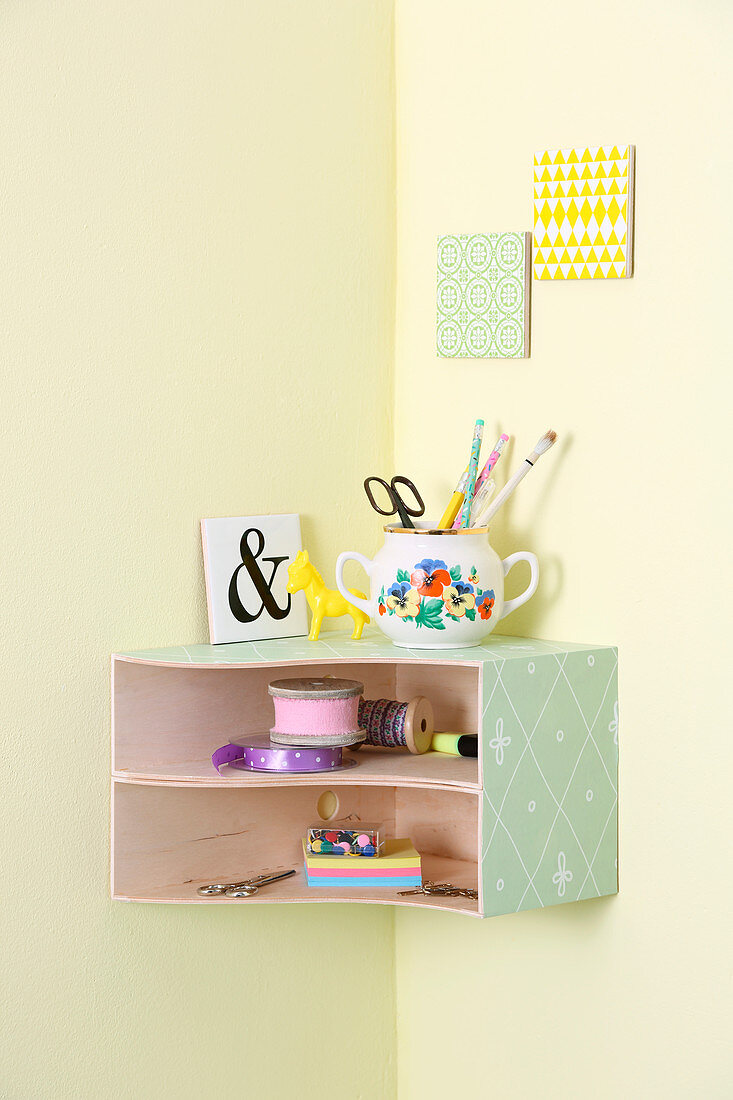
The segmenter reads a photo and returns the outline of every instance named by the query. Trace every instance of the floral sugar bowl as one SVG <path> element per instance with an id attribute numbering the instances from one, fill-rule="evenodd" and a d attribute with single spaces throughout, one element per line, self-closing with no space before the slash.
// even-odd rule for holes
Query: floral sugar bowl
<path id="1" fill-rule="evenodd" d="M 342 553 L 336 563 L 336 584 L 343 597 L 366 613 L 395 645 L 415 649 L 463 648 L 478 645 L 494 628 L 501 619 L 527 601 L 538 588 L 539 570 L 536 555 L 524 551 L 515 553 L 502 560 L 489 544 L 487 528 L 438 530 L 426 522 L 413 529 L 386 525 L 384 545 L 372 560 L 353 550 Z M 361 599 L 346 588 L 343 577 L 344 564 L 350 559 L 358 561 L 370 577 L 371 599 Z M 520 596 L 504 602 L 504 578 L 513 565 L 520 561 L 528 561 L 531 572 L 530 584 Z"/>

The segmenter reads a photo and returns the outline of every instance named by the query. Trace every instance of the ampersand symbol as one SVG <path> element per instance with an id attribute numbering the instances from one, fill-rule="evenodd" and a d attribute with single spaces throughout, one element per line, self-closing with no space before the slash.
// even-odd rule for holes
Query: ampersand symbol
<path id="1" fill-rule="evenodd" d="M 291 606 L 291 597 L 288 593 L 286 607 L 282 610 L 275 600 L 271 590 L 277 569 L 281 563 L 287 559 L 287 555 L 276 557 L 266 557 L 261 560 L 272 564 L 270 577 L 267 581 L 257 562 L 265 546 L 264 534 L 257 527 L 245 530 L 240 543 L 240 555 L 242 560 L 233 573 L 229 587 L 229 605 L 233 615 L 239 622 L 246 623 L 255 622 L 265 608 L 272 619 L 281 620 L 289 614 Z M 257 614 L 251 614 L 243 605 L 240 599 L 238 589 L 238 576 L 242 567 L 246 569 L 262 602 Z M 256 535 L 259 541 L 257 549 L 253 551 L 249 546 L 249 535 Z"/>

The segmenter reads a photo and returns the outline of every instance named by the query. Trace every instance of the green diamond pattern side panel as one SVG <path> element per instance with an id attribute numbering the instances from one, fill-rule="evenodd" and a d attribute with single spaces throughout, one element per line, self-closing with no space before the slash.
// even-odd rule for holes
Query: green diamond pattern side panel
<path id="1" fill-rule="evenodd" d="M 484 666 L 482 744 L 483 763 L 482 892 L 484 915 L 491 916 L 617 893 L 618 688 L 616 650 L 609 647 L 560 653 L 532 654 L 494 664 L 491 675 Z"/>

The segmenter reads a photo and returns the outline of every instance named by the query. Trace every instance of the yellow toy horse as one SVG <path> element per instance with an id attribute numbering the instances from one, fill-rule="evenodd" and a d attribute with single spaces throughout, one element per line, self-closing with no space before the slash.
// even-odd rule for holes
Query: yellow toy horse
<path id="1" fill-rule="evenodd" d="M 288 576 L 287 591 L 292 594 L 304 589 L 312 614 L 309 640 L 318 640 L 323 617 L 338 617 L 348 613 L 354 621 L 353 639 L 359 639 L 365 624 L 370 622 L 369 617 L 359 609 L 346 601 L 338 591 L 326 588 L 323 579 L 310 561 L 308 552 L 304 550 L 299 552 L 295 559 L 288 567 Z M 363 593 L 354 589 L 348 589 L 355 595 L 367 599 Z"/>

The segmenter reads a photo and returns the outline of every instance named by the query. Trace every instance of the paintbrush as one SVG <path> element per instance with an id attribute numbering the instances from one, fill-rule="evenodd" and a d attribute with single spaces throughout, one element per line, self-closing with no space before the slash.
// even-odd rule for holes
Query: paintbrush
<path id="1" fill-rule="evenodd" d="M 473 526 L 486 526 L 498 510 L 541 456 L 555 443 L 557 436 L 555 431 L 549 430 L 538 442 L 533 450 L 502 489 L 498 495 L 488 506 L 477 519 Z"/>

